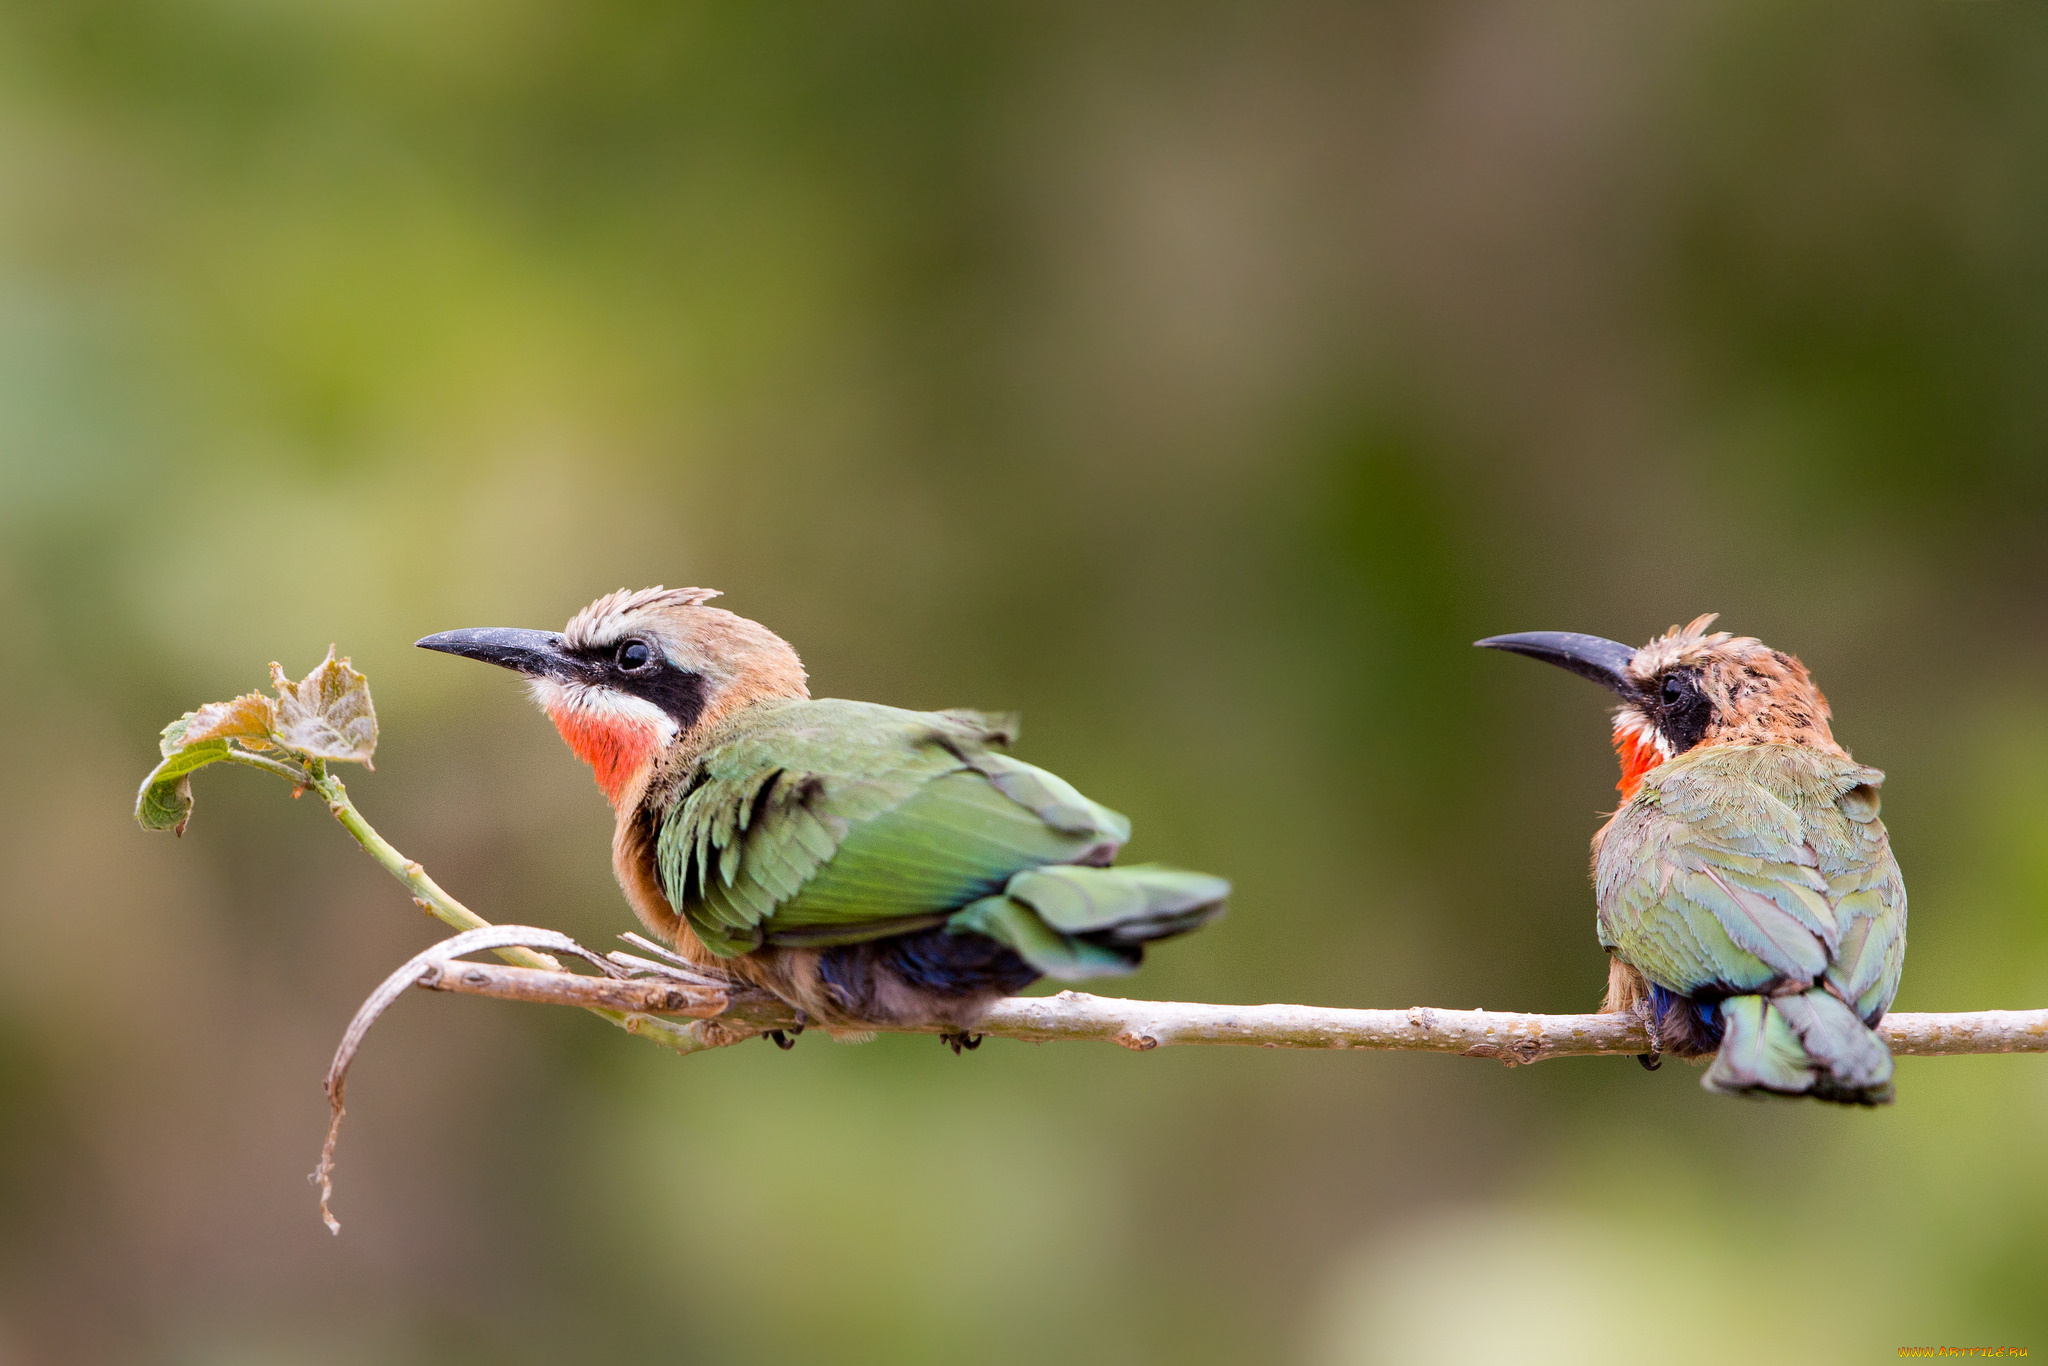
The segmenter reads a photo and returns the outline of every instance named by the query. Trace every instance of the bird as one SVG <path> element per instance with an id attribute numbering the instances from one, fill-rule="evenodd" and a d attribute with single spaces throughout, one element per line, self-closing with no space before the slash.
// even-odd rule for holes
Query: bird
<path id="1" fill-rule="evenodd" d="M 1875 1029 L 1897 994 L 1906 946 L 1907 896 L 1879 811 L 1883 772 L 1857 763 L 1831 734 L 1829 705 L 1800 660 L 1751 638 L 1709 631 L 1718 614 L 1706 614 L 1634 648 L 1599 636 L 1549 631 L 1493 636 L 1475 644 L 1537 658 L 1587 678 L 1618 695 L 1612 739 L 1621 764 L 1621 803 L 1593 839 L 1598 939 L 1612 957 L 1603 1009 L 1645 1019 L 1653 1041 L 1643 1065 L 1654 1068 L 1663 1053 L 1694 1059 L 1713 1056 L 1701 1082 L 1710 1091 L 1753 1096 L 1802 1095 L 1844 1104 L 1879 1105 L 1893 1098 L 1893 1058 Z"/>
<path id="2" fill-rule="evenodd" d="M 1131 823 L 1052 773 L 1009 756 L 1017 719 L 963 709 L 920 711 L 845 699 L 812 699 L 799 653 L 768 627 L 708 603 L 717 590 L 658 587 L 606 594 L 576 614 L 562 631 L 475 627 L 426 636 L 416 645 L 514 670 L 615 809 L 612 868 L 637 918 L 684 961 L 772 991 L 800 1015 L 844 1038 L 878 1027 L 933 1029 L 957 1052 L 980 1041 L 970 1028 L 990 1003 L 1043 977 L 1078 980 L 1135 971 L 1147 943 L 1189 932 L 1223 912 L 1230 888 L 1222 878 L 1151 865 L 1113 866 Z"/>

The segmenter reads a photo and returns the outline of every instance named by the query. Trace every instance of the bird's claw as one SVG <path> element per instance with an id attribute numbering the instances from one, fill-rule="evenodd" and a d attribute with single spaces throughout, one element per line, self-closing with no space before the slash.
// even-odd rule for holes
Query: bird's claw
<path id="1" fill-rule="evenodd" d="M 983 1039 L 983 1035 L 962 1031 L 951 1033 L 941 1033 L 938 1037 L 942 1044 L 949 1047 L 957 1057 L 963 1050 L 972 1051 L 979 1047 Z"/>
<path id="2" fill-rule="evenodd" d="M 802 1023 L 786 1028 L 767 1031 L 765 1037 L 773 1041 L 780 1050 L 787 1051 L 795 1046 L 795 1036 L 801 1034 L 804 1028 Z"/>
<path id="3" fill-rule="evenodd" d="M 1662 1051 L 1660 1032 L 1660 1020 L 1649 1000 L 1645 998 L 1636 1002 L 1630 1011 L 1644 1026 L 1648 1035 L 1649 1048 L 1646 1053 L 1635 1055 L 1637 1063 L 1646 1071 L 1654 1072 L 1660 1068 Z"/>
<path id="4" fill-rule="evenodd" d="M 1636 1055 L 1637 1062 L 1646 1071 L 1653 1072 L 1660 1069 L 1662 1050 L 1659 1028 L 1660 1022 L 1656 1015 L 1646 1005 L 1641 1014 L 1648 1031 L 1650 1046 L 1647 1053 Z"/>

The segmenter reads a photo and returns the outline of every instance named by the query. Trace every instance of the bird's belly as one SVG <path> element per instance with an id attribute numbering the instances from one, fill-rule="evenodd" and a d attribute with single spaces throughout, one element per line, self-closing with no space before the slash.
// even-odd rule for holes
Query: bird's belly
<path id="1" fill-rule="evenodd" d="M 1007 947 L 976 933 L 953 934 L 942 927 L 823 949 L 767 946 L 736 961 L 747 964 L 758 982 L 823 1025 L 849 1027 L 867 1025 L 968 1027 L 992 1002 L 1027 986 L 1040 975 Z"/>

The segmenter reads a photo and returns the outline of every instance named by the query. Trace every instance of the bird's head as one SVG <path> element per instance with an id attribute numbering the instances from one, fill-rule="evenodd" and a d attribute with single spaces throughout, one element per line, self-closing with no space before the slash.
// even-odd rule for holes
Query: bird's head
<path id="1" fill-rule="evenodd" d="M 575 615 L 562 632 L 504 628 L 473 628 L 444 632 L 416 642 L 421 647 L 490 662 L 520 673 L 569 746 L 589 766 L 615 808 L 636 803 L 659 759 L 736 708 L 762 699 L 807 697 L 806 674 L 794 649 L 767 628 L 730 612 L 705 605 L 715 590 L 655 588 L 607 594 Z"/>
<path id="2" fill-rule="evenodd" d="M 1482 647 L 1507 650 L 1550 662 L 1604 686 L 1622 698 L 1614 717 L 1614 742 L 1622 764 L 1621 792 L 1631 796 L 1645 773 L 1670 758 L 1702 745 L 1786 743 L 1842 754 L 1829 729 L 1830 707 L 1800 660 L 1747 637 L 1708 631 L 1716 616 L 1707 613 L 1683 627 L 1674 626 L 1639 649 L 1595 636 L 1561 632 L 1534 632 L 1492 637 L 1475 643 Z"/>

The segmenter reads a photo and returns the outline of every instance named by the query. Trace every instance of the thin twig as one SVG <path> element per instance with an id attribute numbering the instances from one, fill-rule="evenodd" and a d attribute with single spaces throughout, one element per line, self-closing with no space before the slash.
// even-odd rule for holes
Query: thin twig
<path id="1" fill-rule="evenodd" d="M 405 885 L 421 908 L 461 932 L 482 929 L 491 925 L 441 888 L 416 861 L 407 858 L 376 831 L 352 803 L 343 784 L 320 760 L 314 760 L 305 771 L 239 752 L 229 758 L 281 774 L 318 793 L 336 819 L 379 865 Z M 591 1011 L 618 1027 L 685 1054 L 728 1043 L 721 1031 L 705 1031 L 701 1027 L 680 1025 L 652 1015 L 593 1005 Z M 520 946 L 497 949 L 498 956 L 513 965 L 549 971 L 561 971 L 559 960 Z"/>
<path id="2" fill-rule="evenodd" d="M 345 1031 L 324 1083 L 330 1106 L 330 1126 L 313 1179 L 319 1185 L 321 1215 L 330 1231 L 338 1235 L 340 1227 L 330 1208 L 335 1150 L 345 1109 L 344 1096 L 348 1072 L 369 1029 L 407 988 L 471 965 L 455 965 L 452 960 L 473 951 L 539 946 L 573 954 L 604 967 L 603 961 L 558 931 L 522 926 L 482 926 L 464 932 L 422 951 L 386 978 L 358 1010 Z M 520 968 L 503 970 L 526 972 L 565 984 L 586 982 L 616 985 L 611 977 L 585 978 L 564 972 Z M 569 999 L 559 994 L 548 994 L 537 988 L 530 999 L 560 1001 Z"/>
<path id="3" fill-rule="evenodd" d="M 422 988 L 503 999 L 709 1019 L 724 1012 L 730 1003 L 727 993 L 714 987 L 677 982 L 664 976 L 651 980 L 580 976 L 502 964 L 429 962 L 416 983 Z"/>

